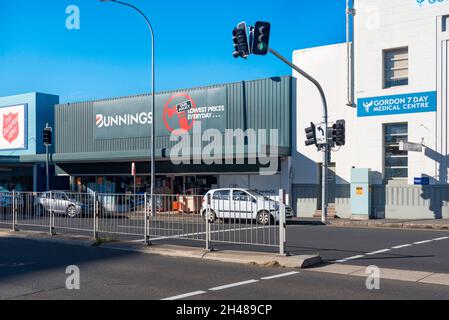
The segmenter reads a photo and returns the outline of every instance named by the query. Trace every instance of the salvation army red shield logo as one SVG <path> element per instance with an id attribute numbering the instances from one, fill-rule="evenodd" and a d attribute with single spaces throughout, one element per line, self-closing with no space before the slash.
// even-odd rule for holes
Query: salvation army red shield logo
<path id="1" fill-rule="evenodd" d="M 8 114 L 4 114 L 3 117 L 3 123 L 2 134 L 3 138 L 11 144 L 12 143 L 18 138 L 19 134 L 19 115 L 18 113 L 12 114 L 14 113 L 10 113 Z"/>

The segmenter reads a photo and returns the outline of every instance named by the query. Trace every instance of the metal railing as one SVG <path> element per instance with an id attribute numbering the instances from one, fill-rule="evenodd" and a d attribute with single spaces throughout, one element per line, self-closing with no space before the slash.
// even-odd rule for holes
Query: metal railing
<path id="1" fill-rule="evenodd" d="M 155 242 L 190 240 L 204 242 L 207 250 L 211 250 L 214 243 L 224 243 L 256 246 L 279 247 L 280 253 L 285 253 L 286 206 L 280 201 L 261 196 L 252 196 L 242 193 L 209 193 L 205 196 L 185 195 L 154 195 L 155 211 L 152 207 L 150 194 L 117 194 L 79 193 L 62 191 L 40 192 L 14 192 L 0 194 L 0 226 L 16 230 L 29 228 L 47 231 L 51 234 L 58 232 L 89 235 L 96 239 L 105 236 L 136 238 L 146 243 Z M 279 199 L 284 199 L 281 193 Z"/>

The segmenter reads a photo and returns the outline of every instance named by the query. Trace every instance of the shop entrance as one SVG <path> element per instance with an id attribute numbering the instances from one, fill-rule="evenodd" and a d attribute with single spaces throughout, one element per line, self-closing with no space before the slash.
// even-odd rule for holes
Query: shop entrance
<path id="1" fill-rule="evenodd" d="M 173 194 L 199 195 L 204 195 L 210 190 L 218 187 L 218 176 L 203 176 L 197 175 L 199 176 L 177 176 L 173 177 Z"/>

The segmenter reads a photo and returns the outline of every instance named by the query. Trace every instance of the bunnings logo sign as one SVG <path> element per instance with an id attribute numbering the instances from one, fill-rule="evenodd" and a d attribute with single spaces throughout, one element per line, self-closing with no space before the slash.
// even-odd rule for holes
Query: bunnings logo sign
<path id="1" fill-rule="evenodd" d="M 143 113 L 129 114 L 108 115 L 98 114 L 96 116 L 96 124 L 97 128 L 120 127 L 124 126 L 145 125 L 152 125 L 152 113 L 148 113 L 142 112 Z"/>
<path id="2" fill-rule="evenodd" d="M 429 112 L 435 112 L 437 109 L 437 93 L 433 91 L 434 92 L 428 92 L 407 94 L 387 96 L 364 98 L 358 100 L 358 117 L 382 116 L 400 114 L 407 114 Z"/>
<path id="3" fill-rule="evenodd" d="M 185 92 L 175 92 L 156 95 L 155 117 L 151 112 L 152 96 L 139 96 L 123 99 L 109 100 L 94 102 L 92 121 L 95 140 L 105 140 L 135 138 L 147 138 L 151 136 L 151 129 L 154 121 L 156 137 L 168 137 L 173 133 L 184 131 L 192 133 L 194 124 L 200 124 L 204 130 L 215 129 L 223 133 L 226 128 L 227 118 L 227 88 L 211 88 L 207 89 L 189 90 Z"/>

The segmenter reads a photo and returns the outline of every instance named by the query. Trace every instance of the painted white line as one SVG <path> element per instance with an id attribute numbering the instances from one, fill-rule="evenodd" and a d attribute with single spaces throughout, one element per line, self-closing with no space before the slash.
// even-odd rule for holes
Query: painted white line
<path id="1" fill-rule="evenodd" d="M 366 256 L 364 255 L 359 255 L 355 256 L 344 259 L 336 261 L 338 263 L 343 263 L 348 261 L 360 259 L 360 258 L 364 258 Z"/>
<path id="2" fill-rule="evenodd" d="M 245 281 L 232 284 L 226 285 L 221 286 L 209 289 L 211 291 L 218 291 L 230 288 L 241 286 L 254 283 L 259 282 L 259 280 L 247 280 L 249 281 Z"/>
<path id="3" fill-rule="evenodd" d="M 391 249 L 382 249 L 384 250 L 379 250 L 374 252 L 368 253 L 366 255 L 370 256 L 379 254 L 391 251 Z"/>
<path id="4" fill-rule="evenodd" d="M 185 234 L 170 236 L 156 238 L 152 238 L 149 240 L 153 241 L 156 241 L 169 239 L 184 238 L 196 236 L 204 235 L 207 233 L 205 232 L 199 232 L 197 233 L 193 233 Z M 250 228 L 230 229 L 225 229 L 213 231 L 210 232 L 211 234 L 218 233 L 234 232 L 251 230 L 255 230 L 271 228 L 272 227 L 248 227 Z"/>
<path id="5" fill-rule="evenodd" d="M 416 242 L 413 244 L 418 245 L 434 242 L 432 241 L 434 240 L 426 240 L 424 241 Z"/>
<path id="6" fill-rule="evenodd" d="M 401 245 L 393 247 L 392 249 L 400 249 L 408 247 L 410 247 L 413 245 L 411 244 L 404 244 L 406 245 Z"/>
<path id="7" fill-rule="evenodd" d="M 270 280 L 279 278 L 286 277 L 298 274 L 301 272 L 289 272 L 287 273 L 281 274 L 265 277 L 261 278 L 261 280 Z"/>
<path id="8" fill-rule="evenodd" d="M 440 241 L 449 239 L 449 237 L 443 237 L 435 239 L 432 241 Z"/>
<path id="9" fill-rule="evenodd" d="M 169 301 L 178 300 L 190 297 L 199 295 L 207 293 L 204 291 L 195 291 L 197 292 L 193 292 L 185 294 L 172 297 L 168 298 L 162 299 L 162 301 Z"/>

